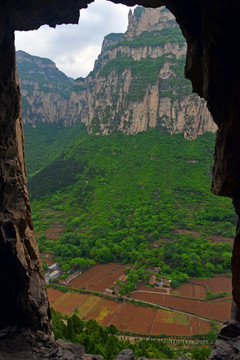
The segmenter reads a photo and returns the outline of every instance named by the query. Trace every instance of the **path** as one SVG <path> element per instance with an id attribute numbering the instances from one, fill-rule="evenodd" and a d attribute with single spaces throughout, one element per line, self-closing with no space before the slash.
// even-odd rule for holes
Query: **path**
<path id="1" fill-rule="evenodd" d="M 134 341 L 149 340 L 158 340 L 167 343 L 173 343 L 190 344 L 194 345 L 199 344 L 208 344 L 210 343 L 206 340 L 202 340 L 198 339 L 194 340 L 184 339 L 163 338 L 159 338 L 135 336 L 122 335 L 118 335 L 118 338 L 121 340 L 128 340 L 132 343 L 136 342 Z"/>

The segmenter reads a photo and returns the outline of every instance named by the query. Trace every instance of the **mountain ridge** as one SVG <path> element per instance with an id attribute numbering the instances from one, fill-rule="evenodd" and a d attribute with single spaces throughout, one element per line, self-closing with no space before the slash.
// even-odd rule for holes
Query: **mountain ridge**
<path id="1" fill-rule="evenodd" d="M 79 122 L 86 124 L 88 133 L 108 135 L 119 131 L 126 134 L 134 134 L 154 127 L 167 129 L 170 134 L 183 133 L 186 138 L 192 139 L 207 131 L 215 132 L 217 128 L 213 121 L 204 101 L 192 93 L 191 84 L 183 77 L 186 51 L 186 43 L 171 13 L 165 9 L 145 9 L 138 6 L 133 12 L 129 12 L 129 25 L 125 34 L 109 34 L 103 39 L 102 50 L 95 63 L 94 68 L 86 78 L 78 78 L 74 82 L 58 70 L 53 68 L 53 62 L 48 63 L 43 59 L 45 67 L 38 63 L 40 58 L 32 58 L 33 69 L 29 69 L 30 65 L 29 55 L 26 61 L 22 53 L 17 53 L 18 70 L 22 89 L 24 123 L 35 125 L 41 122 L 58 123 L 64 126 L 73 125 Z M 55 76 L 44 76 L 43 69 L 54 71 Z M 28 69 L 24 72 L 25 61 Z M 63 80 L 63 86 L 59 85 Z"/>

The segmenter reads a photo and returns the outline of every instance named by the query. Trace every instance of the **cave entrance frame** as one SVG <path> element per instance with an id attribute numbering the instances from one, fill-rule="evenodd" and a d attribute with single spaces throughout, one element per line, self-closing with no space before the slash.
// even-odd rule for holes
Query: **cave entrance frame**
<path id="1" fill-rule="evenodd" d="M 34 30 L 44 23 L 53 26 L 63 23 L 78 23 L 79 9 L 86 7 L 92 0 L 55 0 L 50 3 L 46 0 L 40 2 L 27 0 L 19 1 L 2 2 L 0 18 L 0 133 L 0 164 L 1 182 L 0 220 L 1 232 L 0 239 L 1 257 L 6 254 L 13 266 L 12 283 L 8 283 L 8 273 L 4 267 L 1 276 L 1 290 L 8 288 L 8 296 L 12 298 L 11 307 L 6 301 L 0 304 L 1 308 L 0 327 L 11 325 L 27 326 L 35 330 L 41 330 L 51 334 L 50 313 L 45 284 L 34 233 L 26 184 L 26 176 L 24 160 L 24 142 L 21 115 L 20 89 L 16 73 L 14 38 L 14 30 Z M 239 115 L 240 111 L 240 76 L 238 60 L 238 48 L 234 45 L 238 42 L 239 34 L 238 24 L 240 13 L 240 7 L 238 1 L 230 2 L 224 0 L 219 8 L 213 0 L 206 4 L 199 0 L 194 1 L 162 0 L 155 1 L 143 0 L 125 0 L 120 2 L 129 6 L 138 5 L 153 7 L 165 5 L 175 16 L 187 41 L 188 47 L 185 75 L 191 80 L 194 91 L 207 100 L 213 118 L 219 128 L 216 141 L 215 164 L 213 171 L 213 193 L 233 198 L 236 213 L 240 216 L 240 151 L 238 135 L 240 131 Z M 238 226 L 233 251 L 232 265 L 233 281 L 233 303 L 231 319 L 239 322 L 240 292 L 240 227 Z M 14 310 L 15 316 L 10 315 Z M 228 55 L 231 54 L 231 62 Z"/>

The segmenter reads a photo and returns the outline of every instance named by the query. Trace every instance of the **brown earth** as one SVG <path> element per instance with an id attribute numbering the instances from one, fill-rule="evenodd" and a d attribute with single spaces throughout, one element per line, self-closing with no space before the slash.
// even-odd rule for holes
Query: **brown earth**
<path id="1" fill-rule="evenodd" d="M 87 300 L 88 296 L 88 295 L 83 294 L 79 294 L 72 292 L 63 293 L 57 290 L 50 288 L 48 290 L 48 295 L 49 301 L 51 306 L 53 306 L 55 310 L 59 311 L 63 314 L 70 316 L 72 315 L 79 304 L 82 303 Z"/>
<path id="2" fill-rule="evenodd" d="M 82 274 L 77 277 L 68 284 L 71 286 L 77 288 L 85 288 L 88 290 L 103 292 L 107 288 L 109 288 L 120 276 L 124 274 L 124 269 L 129 265 L 121 265 L 117 263 L 111 264 L 98 264 L 92 267 Z"/>
<path id="3" fill-rule="evenodd" d="M 158 310 L 153 324 L 151 333 L 157 335 L 155 334 L 160 334 L 164 333 L 170 335 L 174 335 L 178 334 L 184 336 L 190 336 L 193 334 L 202 334 L 207 332 L 211 330 L 211 325 L 209 321 L 190 316 L 186 316 L 181 314 L 177 314 L 173 312 L 170 312 L 162 310 Z"/>
<path id="4" fill-rule="evenodd" d="M 132 296 L 133 298 L 172 308 L 172 309 L 181 310 L 185 312 L 197 315 L 206 318 L 221 321 L 225 321 L 229 316 L 230 311 L 231 307 L 231 300 L 209 302 L 178 297 L 177 296 L 157 294 L 152 293 L 136 292 L 132 292 Z"/>
<path id="5" fill-rule="evenodd" d="M 171 293 L 185 297 L 200 299 L 205 299 L 206 294 L 206 290 L 205 286 L 201 285 L 198 285 L 190 283 L 185 283 L 187 284 L 183 284 L 178 288 L 180 289 L 173 290 L 172 288 Z"/>
<path id="6" fill-rule="evenodd" d="M 207 320 L 202 320 L 190 315 L 186 315 L 164 310 L 140 307 L 127 302 L 117 302 L 90 295 L 79 294 L 71 292 L 67 293 L 63 293 L 55 289 L 49 288 L 48 293 L 51 305 L 58 311 L 69 316 L 77 310 L 80 317 L 86 320 L 91 318 L 97 320 L 101 325 L 106 326 L 113 324 L 123 331 L 128 331 L 143 334 L 152 334 L 156 335 L 162 334 L 179 336 L 184 335 L 190 335 L 208 332 L 211 328 L 210 322 Z"/>
<path id="7" fill-rule="evenodd" d="M 217 276 L 212 278 L 206 279 L 195 279 L 193 278 L 189 279 L 189 282 L 195 284 L 204 285 L 208 287 L 213 293 L 224 292 L 231 292 L 232 290 L 232 281 L 231 277 L 223 276 Z"/>

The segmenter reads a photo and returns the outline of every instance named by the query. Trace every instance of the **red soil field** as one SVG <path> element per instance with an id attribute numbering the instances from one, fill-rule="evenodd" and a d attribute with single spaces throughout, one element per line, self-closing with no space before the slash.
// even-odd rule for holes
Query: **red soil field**
<path id="1" fill-rule="evenodd" d="M 187 284 L 182 284 L 179 289 L 175 290 L 172 290 L 170 291 L 178 295 L 185 297 L 200 299 L 205 299 L 206 293 L 206 288 L 202 285 L 197 285 L 189 283 L 185 283 Z"/>
<path id="2" fill-rule="evenodd" d="M 48 287 L 47 291 L 50 304 L 53 305 L 57 300 L 63 296 L 63 293 L 55 289 L 49 288 Z"/>
<path id="3" fill-rule="evenodd" d="M 217 276 L 212 278 L 206 279 L 189 279 L 189 282 L 195 284 L 204 285 L 208 287 L 213 293 L 224 292 L 224 291 L 229 292 L 233 291 L 232 290 L 232 281 L 231 277 L 221 276 Z"/>
<path id="4" fill-rule="evenodd" d="M 189 336 L 191 335 L 191 331 L 189 325 L 189 317 L 183 317 L 185 321 L 184 322 L 183 320 L 181 324 L 181 317 L 180 320 L 178 315 L 177 313 L 174 319 L 174 313 L 170 313 L 166 311 L 159 311 L 159 309 L 156 313 L 156 316 L 153 323 L 151 333 L 155 335 L 162 334 L 166 334 L 176 336 Z"/>
<path id="5" fill-rule="evenodd" d="M 129 265 L 122 265 L 116 263 L 112 264 L 98 264 L 92 267 L 82 274 L 70 282 L 69 285 L 76 288 L 81 288 L 85 287 L 88 290 L 103 292 L 105 289 L 110 287 L 120 276 L 124 274 L 124 269 Z"/>
<path id="6" fill-rule="evenodd" d="M 161 305 L 175 309 L 198 315 L 207 318 L 221 321 L 225 321 L 229 317 L 231 305 L 231 300 L 210 302 L 195 300 L 168 295 L 150 293 L 132 292 L 132 296 L 133 298 Z"/>
<path id="7" fill-rule="evenodd" d="M 151 332 L 152 323 L 155 317 L 156 310 L 149 308 L 138 307 L 130 303 L 126 303 L 116 315 L 112 322 L 115 326 L 121 330 L 126 330 L 132 332 L 144 334 L 150 334 Z"/>
<path id="8" fill-rule="evenodd" d="M 121 309 L 124 305 L 116 302 L 107 300 L 105 299 L 101 299 L 101 302 L 98 302 L 95 307 L 91 309 L 86 317 L 86 319 L 90 319 L 91 318 L 95 319 L 103 326 L 108 326 L 114 323 L 114 320 L 116 316 L 121 310 Z"/>
<path id="9" fill-rule="evenodd" d="M 69 315 L 70 317 L 78 306 L 80 304 L 87 300 L 88 296 L 89 295 L 73 293 L 75 292 L 62 293 L 57 290 L 53 289 L 49 288 L 51 289 L 48 289 L 48 293 L 49 299 L 51 306 L 53 306 L 55 310 L 59 311 L 63 314 Z"/>
<path id="10" fill-rule="evenodd" d="M 79 316 L 87 320 L 91 318 L 96 319 L 101 325 L 106 326 L 113 324 L 121 330 L 125 330 L 137 333 L 158 335 L 164 333 L 167 335 L 173 335 L 177 336 L 186 335 L 190 335 L 207 332 L 211 329 L 210 322 L 198 319 L 190 315 L 179 314 L 174 312 L 141 307 L 130 303 L 117 303 L 113 301 L 98 297 L 79 294 L 73 292 L 63 293 L 57 290 L 49 288 L 48 292 L 50 303 L 56 310 L 68 315 L 72 315 L 77 308 L 79 312 Z"/>
<path id="11" fill-rule="evenodd" d="M 191 317 L 191 323 L 192 333 L 195 334 L 201 334 L 209 332 L 212 328 L 210 322 L 208 321 L 203 320 L 195 318 L 196 317 Z"/>

